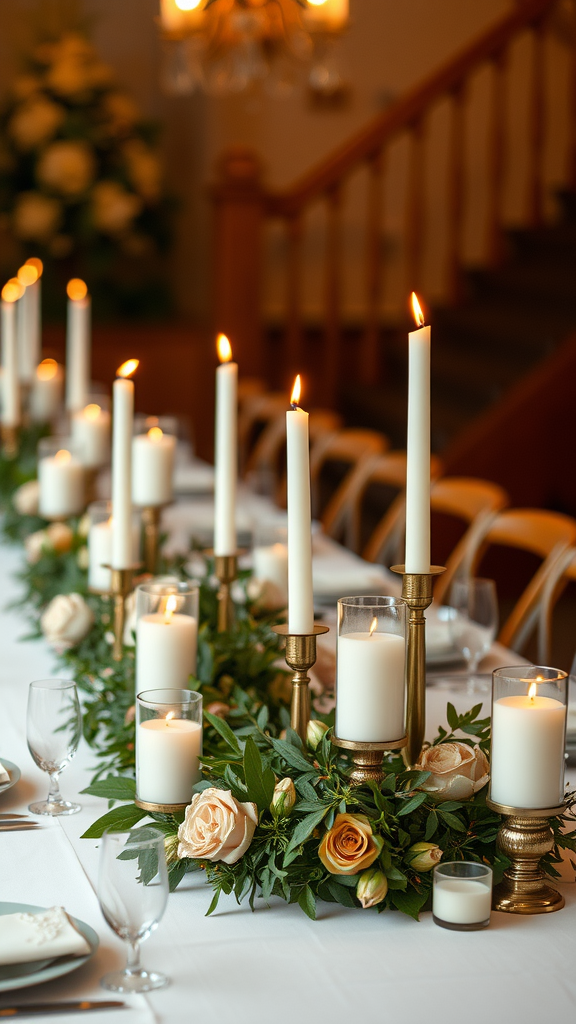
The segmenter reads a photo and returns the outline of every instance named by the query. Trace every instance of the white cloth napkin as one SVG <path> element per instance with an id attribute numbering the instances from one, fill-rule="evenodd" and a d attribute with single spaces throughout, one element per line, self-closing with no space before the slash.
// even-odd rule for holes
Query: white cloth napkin
<path id="1" fill-rule="evenodd" d="M 65 911 L 62 907 L 53 907 L 37 913 L 17 913 L 0 916 L 0 966 L 9 965 L 70 955 L 82 956 L 90 953 L 90 947 L 87 941 L 72 923 Z"/>
<path id="2" fill-rule="evenodd" d="M 9 782 L 10 778 L 9 774 L 0 761 L 0 785 Z"/>

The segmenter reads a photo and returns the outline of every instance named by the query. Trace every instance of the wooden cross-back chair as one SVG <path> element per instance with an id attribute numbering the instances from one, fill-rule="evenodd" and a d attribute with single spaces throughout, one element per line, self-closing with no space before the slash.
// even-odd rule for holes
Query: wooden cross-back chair
<path id="1" fill-rule="evenodd" d="M 369 459 L 386 451 L 389 447 L 389 439 L 383 434 L 374 430 L 363 428 L 345 428 L 319 438 L 311 445 L 310 464 L 312 507 L 314 516 L 320 519 L 320 480 L 322 472 L 329 463 L 344 463 L 351 467 L 341 484 L 335 488 L 335 494 L 355 468 Z"/>
<path id="2" fill-rule="evenodd" d="M 550 663 L 550 656 L 552 637 L 552 623 L 554 608 L 556 603 L 567 584 L 576 582 L 576 547 L 570 547 L 561 552 L 555 564 L 552 568 L 543 589 L 543 593 L 538 616 L 538 634 L 537 639 L 539 664 L 546 665 Z"/>
<path id="3" fill-rule="evenodd" d="M 285 412 L 288 406 L 287 397 L 285 392 L 254 393 L 245 395 L 239 403 L 238 416 L 238 445 L 241 476 L 245 474 L 251 453 L 259 438 L 257 427 L 263 432 L 267 425 L 275 420 Z"/>

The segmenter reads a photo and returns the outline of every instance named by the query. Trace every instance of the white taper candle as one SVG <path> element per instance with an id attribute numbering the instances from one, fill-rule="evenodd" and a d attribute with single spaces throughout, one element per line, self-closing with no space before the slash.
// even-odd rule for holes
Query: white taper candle
<path id="1" fill-rule="evenodd" d="M 216 414 L 215 437 L 215 500 L 214 553 L 221 556 L 234 554 L 237 549 L 236 523 L 235 519 L 236 505 L 237 470 L 237 387 L 238 367 L 236 363 L 231 361 L 232 355 L 230 343 L 224 335 L 219 335 L 217 342 L 221 364 L 216 371 Z"/>
<path id="2" fill-rule="evenodd" d="M 67 322 L 66 369 L 66 406 L 69 411 L 82 409 L 87 405 L 90 383 L 90 357 L 91 343 L 90 330 L 91 304 L 85 283 L 79 279 L 72 279 L 67 286 L 68 301 Z"/>
<path id="3" fill-rule="evenodd" d="M 309 414 L 297 406 L 300 396 L 300 379 L 298 375 L 291 398 L 292 409 L 286 413 L 287 451 L 287 498 L 288 520 L 288 617 L 289 632 L 293 634 L 311 634 L 314 627 L 314 613 L 312 575 L 312 551 L 309 440 Z"/>
<path id="4" fill-rule="evenodd" d="M 424 325 L 424 319 L 416 295 L 412 293 L 414 313 L 420 329 L 409 333 L 409 368 L 407 450 L 405 571 L 409 573 L 428 573 L 430 569 L 430 327 Z"/>
<path id="5" fill-rule="evenodd" d="M 19 425 L 21 416 L 19 379 L 18 374 L 17 331 L 16 319 L 17 313 L 17 302 L 23 292 L 23 288 L 16 277 L 9 280 L 2 290 L 0 309 L 2 352 L 2 391 L 3 395 L 2 412 L 2 423 L 8 427 L 15 427 Z"/>
<path id="6" fill-rule="evenodd" d="M 124 363 L 117 371 L 118 375 L 113 387 L 112 482 L 112 568 L 117 569 L 128 568 L 132 563 L 132 519 L 131 464 L 134 403 L 134 383 L 127 378 L 138 367 L 138 360 L 132 359 Z"/>

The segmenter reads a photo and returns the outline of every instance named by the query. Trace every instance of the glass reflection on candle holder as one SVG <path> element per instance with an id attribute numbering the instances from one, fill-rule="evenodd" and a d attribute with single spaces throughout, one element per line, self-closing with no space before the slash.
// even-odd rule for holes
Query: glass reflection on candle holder
<path id="1" fill-rule="evenodd" d="M 341 598 L 338 602 L 338 635 L 336 689 L 336 734 L 338 738 L 362 743 L 389 742 L 402 739 L 405 735 L 405 690 L 406 604 L 400 599 L 373 595 Z"/>
<path id="2" fill-rule="evenodd" d="M 202 752 L 202 697 L 199 693 L 185 689 L 168 688 L 148 690 L 138 694 L 136 700 L 136 803 L 147 809 L 162 809 L 172 810 L 186 806 L 191 801 L 193 785 L 200 780 L 199 758 Z"/>
<path id="3" fill-rule="evenodd" d="M 132 483 L 134 504 L 144 508 L 154 508 L 170 503 L 173 499 L 173 481 L 176 450 L 178 425 L 175 417 L 163 417 L 139 416 L 135 421 L 132 451 Z"/>
<path id="4" fill-rule="evenodd" d="M 255 528 L 254 535 L 253 558 L 253 572 L 256 579 L 261 580 L 273 585 L 278 590 L 279 606 L 282 601 L 286 602 L 288 597 L 288 562 L 287 525 L 270 522 L 260 524 Z"/>
<path id="5" fill-rule="evenodd" d="M 456 861 L 438 864 L 434 867 L 433 888 L 433 919 L 436 924 L 449 929 L 464 931 L 478 930 L 487 927 L 490 922 L 492 895 L 492 870 L 490 866 L 475 862 Z"/>
<path id="6" fill-rule="evenodd" d="M 515 809 L 545 809 L 560 806 L 564 799 L 564 760 L 568 689 L 567 673 L 558 669 L 541 666 L 514 666 L 497 669 L 493 673 L 491 761 L 489 800 L 497 804 Z"/>
<path id="7" fill-rule="evenodd" d="M 156 687 L 187 687 L 190 676 L 196 672 L 199 595 L 198 587 L 187 583 L 151 583 L 138 586 L 136 593 L 136 692 Z"/>
<path id="8" fill-rule="evenodd" d="M 102 499 L 92 502 L 88 507 L 87 511 L 90 522 L 88 536 L 88 587 L 90 591 L 97 593 L 109 593 L 111 589 L 111 571 L 107 566 L 111 565 L 112 547 L 112 506 L 111 501 Z M 140 562 L 140 554 L 141 514 L 139 510 L 133 510 L 132 521 L 132 551 L 133 563 L 136 567 Z"/>
<path id="9" fill-rule="evenodd" d="M 40 440 L 38 446 L 39 514 L 46 519 L 64 519 L 82 512 L 85 506 L 85 476 L 79 448 L 70 437 L 58 436 L 50 436 Z"/>

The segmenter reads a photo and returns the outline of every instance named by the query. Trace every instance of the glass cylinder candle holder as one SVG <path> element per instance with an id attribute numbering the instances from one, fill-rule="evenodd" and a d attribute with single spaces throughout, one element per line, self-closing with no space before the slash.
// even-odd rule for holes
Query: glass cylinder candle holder
<path id="1" fill-rule="evenodd" d="M 71 415 L 71 430 L 72 438 L 78 446 L 83 464 L 90 469 L 97 469 L 109 464 L 111 455 L 111 426 L 110 399 L 108 395 L 97 392 L 89 394 L 86 405 L 82 409 L 74 411 Z"/>
<path id="2" fill-rule="evenodd" d="M 433 919 L 436 924 L 449 929 L 464 931 L 478 930 L 489 926 L 492 900 L 492 870 L 490 866 L 475 862 L 455 861 L 438 864 L 434 867 L 433 888 Z"/>
<path id="3" fill-rule="evenodd" d="M 190 583 L 152 583 L 140 585 L 136 591 L 136 693 L 155 687 L 187 687 L 190 676 L 196 672 L 199 595 L 199 588 Z"/>
<path id="4" fill-rule="evenodd" d="M 168 812 L 185 807 L 191 800 L 193 787 L 200 779 L 199 759 L 202 752 L 202 695 L 196 692 L 178 688 L 149 689 L 138 694 L 136 700 L 136 803 L 146 809 Z"/>
<path id="5" fill-rule="evenodd" d="M 112 505 L 110 500 L 99 500 L 91 503 L 87 510 L 90 522 L 88 537 L 88 586 L 91 591 L 98 593 L 109 593 L 111 589 L 111 570 L 106 567 L 111 565 L 112 549 Z M 132 517 L 132 554 L 134 567 L 140 563 L 141 521 L 141 511 L 134 509 Z"/>
<path id="6" fill-rule="evenodd" d="M 406 648 L 406 605 L 401 599 L 372 595 L 341 598 L 338 602 L 338 631 L 336 687 L 336 735 L 339 739 L 361 743 L 392 742 L 405 738 L 405 670 Z"/>
<path id="7" fill-rule="evenodd" d="M 85 475 L 78 447 L 70 437 L 52 436 L 40 439 L 38 446 L 39 515 L 47 519 L 64 519 L 82 512 L 85 506 Z"/>
<path id="8" fill-rule="evenodd" d="M 288 592 L 288 560 L 287 529 L 285 525 L 270 523 L 258 524 L 254 531 L 253 562 L 253 571 L 256 578 L 273 584 L 278 590 L 283 599 L 287 602 Z"/>
<path id="9" fill-rule="evenodd" d="M 177 420 L 173 417 L 149 417 L 139 417 L 135 424 L 132 451 L 132 488 L 134 504 L 144 508 L 154 508 L 170 503 L 173 499 L 173 482 L 177 435 Z"/>
<path id="10" fill-rule="evenodd" d="M 33 422 L 46 423 L 53 421 L 60 415 L 63 405 L 64 381 L 64 369 L 54 358 L 46 358 L 41 361 L 36 368 L 31 386 L 29 398 L 29 413 Z"/>
<path id="11" fill-rule="evenodd" d="M 493 672 L 490 801 L 503 807 L 518 809 L 546 809 L 560 806 L 564 799 L 564 761 L 568 692 L 568 673 L 558 669 L 540 666 L 513 666 L 498 669 Z"/>

